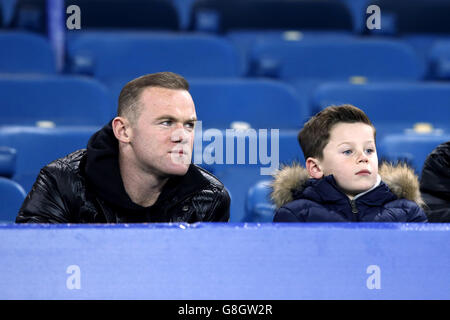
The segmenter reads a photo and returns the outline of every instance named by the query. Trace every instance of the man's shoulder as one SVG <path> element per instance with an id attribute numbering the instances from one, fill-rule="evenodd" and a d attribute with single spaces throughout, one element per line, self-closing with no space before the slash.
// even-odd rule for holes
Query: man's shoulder
<path id="1" fill-rule="evenodd" d="M 213 187 L 215 187 L 219 189 L 223 189 L 224 187 L 223 183 L 216 177 L 210 172 L 201 167 L 194 164 L 193 163 L 193 168 L 201 174 L 202 178 L 203 178 Z"/>
<path id="2" fill-rule="evenodd" d="M 68 172 L 79 173 L 80 168 L 80 164 L 86 156 L 86 149 L 79 149 L 61 158 L 56 159 L 49 164 L 43 168 L 43 170 L 53 172 Z"/>

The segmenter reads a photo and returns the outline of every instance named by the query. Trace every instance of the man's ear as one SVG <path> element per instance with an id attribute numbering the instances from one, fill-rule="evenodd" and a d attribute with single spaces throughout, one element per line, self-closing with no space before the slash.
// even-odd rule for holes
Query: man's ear
<path id="1" fill-rule="evenodd" d="M 121 117 L 115 117 L 112 121 L 112 128 L 115 136 L 119 142 L 128 143 L 130 142 L 131 132 L 132 130 L 129 122 L 127 118 Z"/>
<path id="2" fill-rule="evenodd" d="M 320 161 L 317 159 L 312 157 L 308 157 L 306 161 L 306 168 L 311 178 L 320 179 L 322 178 L 324 174 L 322 169 L 320 165 Z"/>

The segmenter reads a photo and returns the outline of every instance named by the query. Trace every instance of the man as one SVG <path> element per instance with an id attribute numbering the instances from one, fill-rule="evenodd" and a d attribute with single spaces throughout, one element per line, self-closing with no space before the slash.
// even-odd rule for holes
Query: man
<path id="1" fill-rule="evenodd" d="M 191 163 L 196 115 L 194 103 L 188 91 L 189 85 L 183 77 L 170 72 L 161 72 L 140 77 L 126 84 L 119 96 L 118 116 L 90 138 L 86 149 L 79 150 L 53 162 L 42 169 L 31 191 L 26 198 L 16 218 L 16 222 L 59 223 L 100 223 L 171 222 L 229 221 L 229 213 L 230 197 L 220 181 L 206 171 Z"/>

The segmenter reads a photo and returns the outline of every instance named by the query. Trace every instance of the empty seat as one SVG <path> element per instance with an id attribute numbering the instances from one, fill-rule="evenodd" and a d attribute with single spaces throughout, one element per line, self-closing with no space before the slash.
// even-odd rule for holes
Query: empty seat
<path id="1" fill-rule="evenodd" d="M 283 164 L 289 164 L 293 162 L 304 163 L 303 154 L 297 140 L 297 130 L 282 130 L 278 132 L 271 130 L 251 130 L 247 131 L 242 130 L 203 130 L 203 144 L 199 143 L 197 134 L 194 144 L 194 163 L 198 164 L 213 172 L 223 183 L 229 192 L 232 198 L 230 210 L 230 222 L 246 221 L 245 210 L 246 199 L 248 190 L 256 183 L 265 178 L 270 179 L 270 175 Z"/>
<path id="2" fill-rule="evenodd" d="M 22 32 L 6 31 L 0 33 L 0 73 L 27 73 L 50 74 L 56 74 L 56 64 L 55 55 L 47 39 L 40 35 Z"/>
<path id="3" fill-rule="evenodd" d="M 4 146 L 0 146 L 0 177 L 3 177 L 10 178 L 14 175 L 15 171 L 16 163 L 16 150 L 12 148 Z"/>
<path id="4" fill-rule="evenodd" d="M 450 79 L 450 38 L 446 41 L 438 41 L 431 47 L 430 51 L 429 60 L 431 73 L 431 77 L 435 79 L 439 79 L 446 80 Z"/>
<path id="5" fill-rule="evenodd" d="M 238 55 L 231 43 L 223 39 L 204 35 L 182 35 L 171 33 L 107 33 L 88 32 L 74 38 L 69 45 L 68 50 L 72 72 L 88 73 L 103 81 L 109 81 L 113 79 L 127 77 L 131 79 L 145 74 L 163 71 L 171 71 L 187 77 L 234 77 L 240 75 L 240 63 Z"/>
<path id="6" fill-rule="evenodd" d="M 24 30 L 43 34 L 47 34 L 47 21 L 48 17 L 47 15 L 46 4 L 47 0 L 14 0 L 16 1 L 13 15 L 11 23 L 11 26 L 16 29 Z"/>
<path id="7" fill-rule="evenodd" d="M 40 169 L 49 163 L 78 149 L 86 148 L 89 138 L 100 127 L 85 126 L 77 127 L 73 126 L 69 127 L 42 128 L 38 127 L 27 127 L 21 126 L 15 127 L 12 126 L 8 127 L 0 127 L 0 145 L 14 148 L 17 152 L 16 170 L 12 178 L 21 185 L 28 193 L 39 173 Z"/>
<path id="8" fill-rule="evenodd" d="M 111 103 L 109 91 L 100 84 L 94 80 L 80 77 L 52 76 L 2 76 L 0 80 L 0 90 L 2 113 L 0 120 L 0 125 L 9 125 L 13 124 L 34 125 L 39 121 L 51 121 L 53 125 L 101 125 L 110 120 L 115 110 Z"/>
<path id="9" fill-rule="evenodd" d="M 14 222 L 18 212 L 25 198 L 26 194 L 23 188 L 16 182 L 6 178 L 0 177 L 0 222 Z"/>
<path id="10" fill-rule="evenodd" d="M 275 204 L 270 200 L 271 186 L 271 180 L 263 180 L 258 182 L 250 188 L 247 194 L 246 203 L 246 209 L 245 207 L 246 214 L 245 221 L 252 222 L 272 222 L 275 210 Z"/>
<path id="11" fill-rule="evenodd" d="M 178 14 L 171 1 L 163 0 L 110 0 L 106 1 L 102 0 L 65 0 L 65 7 L 72 5 L 76 5 L 80 7 L 81 13 L 81 26 L 82 30 L 97 29 L 131 29 L 136 30 L 140 29 L 149 30 L 179 30 Z"/>
<path id="12" fill-rule="evenodd" d="M 75 0 L 71 1 L 65 1 L 64 9 L 72 5 L 76 5 L 80 8 L 81 14 L 81 30 L 100 29 L 131 29 L 135 30 L 139 29 L 152 30 L 177 30 L 179 27 L 178 18 L 176 10 L 170 1 L 160 0 Z M 46 33 L 47 29 L 47 13 L 46 0 L 17 0 L 14 17 L 11 24 L 14 28 L 27 30 L 42 33 Z M 63 17 L 68 17 L 64 11 Z"/>
<path id="13" fill-rule="evenodd" d="M 369 3 L 380 6 L 382 17 L 382 26 L 384 19 L 385 23 L 381 30 L 389 28 L 389 32 L 402 35 L 407 34 L 422 34 L 426 33 L 437 34 L 450 34 L 450 21 L 448 18 L 450 15 L 450 3 L 445 0 L 398 0 L 394 1 L 390 0 L 379 0 Z"/>
<path id="14" fill-rule="evenodd" d="M 352 104 L 362 109 L 368 116 L 381 134 L 385 130 L 393 131 L 397 129 L 402 131 L 406 128 L 413 128 L 414 124 L 421 122 L 425 122 L 429 123 L 436 128 L 449 128 L 448 118 L 450 120 L 450 84 L 440 83 L 412 83 L 408 82 L 404 83 L 395 82 L 395 83 L 383 82 L 385 83 L 369 83 L 360 85 L 356 85 L 347 83 L 330 83 L 324 84 L 318 87 L 315 93 L 314 100 L 316 109 L 322 109 L 330 105 L 338 105 L 347 103 Z M 384 126 L 382 131 L 378 126 Z"/>
<path id="15" fill-rule="evenodd" d="M 300 128 L 310 114 L 309 108 L 302 98 L 297 96 L 293 88 L 280 82 L 268 80 L 242 79 L 216 80 L 190 80 L 191 87 L 190 91 L 196 106 L 197 118 L 202 121 L 204 129 L 213 127 L 222 129 L 231 128 L 233 122 L 244 122 L 252 128 L 264 128 L 295 129 Z"/>
<path id="16" fill-rule="evenodd" d="M 262 76 L 268 75 L 278 77 L 285 80 L 347 80 L 352 77 L 364 77 L 370 80 L 386 79 L 399 80 L 403 79 L 412 80 L 417 80 L 423 77 L 425 69 L 424 63 L 410 46 L 396 41 L 370 39 L 366 40 L 339 39 L 335 41 L 327 40 L 323 41 L 293 42 L 268 42 L 257 44 L 253 49 L 250 55 L 250 62 L 252 66 L 252 74 Z"/>
<path id="17" fill-rule="evenodd" d="M 403 161 L 409 163 L 414 169 L 417 175 L 421 174 L 424 162 L 428 155 L 440 144 L 447 141 L 450 141 L 450 132 L 445 133 L 440 133 L 420 134 L 416 133 L 400 134 L 390 134 L 383 137 L 378 143 L 378 152 L 383 155 L 384 158 L 390 161 Z"/>
<path id="18" fill-rule="evenodd" d="M 334 30 L 352 30 L 352 18 L 350 12 L 344 4 L 335 1 L 319 0 L 255 0 L 251 1 L 233 0 L 224 1 L 218 0 L 200 0 L 195 2 L 192 9 L 191 24 L 191 29 L 196 30 L 221 31 L 225 32 L 238 29 L 257 29 Z"/>

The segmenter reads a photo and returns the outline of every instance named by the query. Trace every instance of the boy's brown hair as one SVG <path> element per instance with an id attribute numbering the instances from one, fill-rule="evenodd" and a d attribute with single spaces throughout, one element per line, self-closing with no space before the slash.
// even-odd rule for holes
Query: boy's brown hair
<path id="1" fill-rule="evenodd" d="M 334 125 L 341 123 L 356 123 L 360 122 L 371 126 L 374 130 L 374 140 L 376 135 L 376 131 L 375 128 L 368 117 L 361 109 L 349 104 L 343 104 L 345 105 L 333 106 L 329 106 L 312 117 L 308 120 L 298 134 L 298 140 L 304 155 L 305 160 L 310 157 L 316 158 L 322 161 L 323 157 L 323 150 L 329 141 L 331 131 Z"/>

